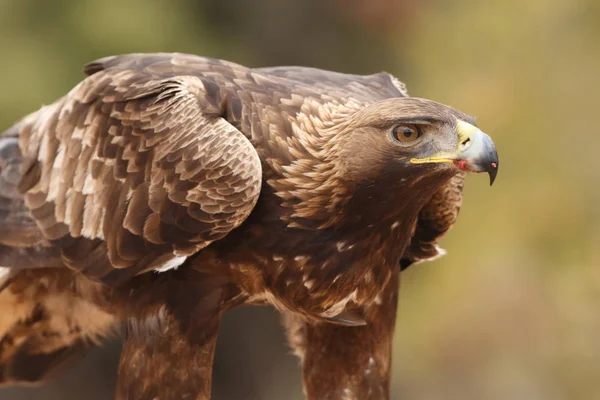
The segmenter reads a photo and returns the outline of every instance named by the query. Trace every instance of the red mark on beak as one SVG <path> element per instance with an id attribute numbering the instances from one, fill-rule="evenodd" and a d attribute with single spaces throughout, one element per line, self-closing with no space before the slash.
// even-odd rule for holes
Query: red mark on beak
<path id="1" fill-rule="evenodd" d="M 494 162 L 491 163 L 492 168 L 495 168 L 493 169 L 497 168 L 497 164 Z"/>

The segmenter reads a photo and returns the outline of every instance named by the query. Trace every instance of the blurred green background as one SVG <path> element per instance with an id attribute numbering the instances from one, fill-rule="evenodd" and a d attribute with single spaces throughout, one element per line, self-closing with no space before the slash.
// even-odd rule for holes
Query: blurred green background
<path id="1" fill-rule="evenodd" d="M 408 84 L 410 95 L 442 101 L 477 117 L 478 125 L 495 139 L 502 163 L 496 184 L 490 190 L 485 177 L 469 177 L 461 219 L 442 245 L 450 252 L 442 259 L 410 268 L 403 276 L 394 355 L 392 399 L 600 399 L 600 181 L 600 136 L 596 113 L 600 112 L 600 2 L 593 0 L 510 0 L 491 2 L 468 0 L 193 1 L 187 0 L 0 0 L 0 131 L 24 115 L 61 96 L 82 78 L 81 65 L 105 55 L 130 52 L 177 51 L 223 58 L 250 66 L 293 64 L 313 66 L 351 73 L 391 72 Z M 266 307 L 232 311 L 223 324 L 215 368 L 215 399 L 302 399 L 298 365 L 285 346 L 277 315 Z M 69 372 L 39 389 L 0 389 L 1 399 L 112 399 L 119 343 L 112 343 L 93 352 Z"/>

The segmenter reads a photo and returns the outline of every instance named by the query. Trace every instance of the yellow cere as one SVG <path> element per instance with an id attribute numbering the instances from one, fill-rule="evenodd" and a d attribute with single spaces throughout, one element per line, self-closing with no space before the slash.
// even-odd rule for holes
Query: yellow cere
<path id="1" fill-rule="evenodd" d="M 468 123 L 461 120 L 457 120 L 457 132 L 459 139 L 459 143 L 457 151 L 458 152 L 465 150 L 470 144 L 468 140 L 472 135 L 478 131 L 478 128 Z M 430 157 L 422 158 L 411 158 L 410 163 L 414 164 L 437 163 L 453 163 L 456 159 L 457 155 L 456 153 L 440 152 Z"/>

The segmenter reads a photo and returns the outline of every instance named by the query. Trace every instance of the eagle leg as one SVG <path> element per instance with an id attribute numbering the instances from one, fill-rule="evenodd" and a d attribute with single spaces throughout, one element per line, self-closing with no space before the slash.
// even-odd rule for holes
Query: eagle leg
<path id="1" fill-rule="evenodd" d="M 399 271 L 394 275 L 381 295 L 381 304 L 374 304 L 363 310 L 366 321 L 365 326 L 345 326 L 329 323 L 308 323 L 299 317 L 290 313 L 283 315 L 290 344 L 302 361 L 303 381 L 305 392 L 308 400 L 325 399 L 337 399 L 348 398 L 366 400 L 389 400 L 392 344 L 395 323 L 399 283 Z"/>
<path id="2" fill-rule="evenodd" d="M 125 340 L 119 363 L 116 400 L 136 400 L 147 399 L 176 400 L 185 399 L 206 400 L 210 399 L 213 359 L 221 315 L 229 307 L 231 296 L 230 288 L 219 278 L 202 275 L 191 269 L 180 269 L 176 271 L 161 273 L 156 283 L 150 286 L 142 285 L 139 293 L 134 294 L 139 299 L 148 296 L 149 302 L 146 307 L 139 305 L 140 313 L 137 317 L 128 319 L 125 328 Z"/>
<path id="3" fill-rule="evenodd" d="M 219 321 L 219 317 L 215 316 L 208 321 L 203 334 L 199 337 L 192 337 L 189 332 L 181 332 L 181 324 L 175 317 L 164 315 L 160 323 L 163 328 L 162 332 L 142 332 L 140 323 L 137 328 L 128 327 L 119 365 L 116 400 L 158 399 L 165 400 L 187 399 L 210 400 L 212 367 Z"/>

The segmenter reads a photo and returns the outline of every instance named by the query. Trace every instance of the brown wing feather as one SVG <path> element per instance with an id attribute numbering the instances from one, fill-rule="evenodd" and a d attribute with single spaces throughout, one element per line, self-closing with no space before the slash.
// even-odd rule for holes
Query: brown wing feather
<path id="1" fill-rule="evenodd" d="M 461 173 L 456 175 L 440 188 L 427 204 L 421 209 L 413 236 L 410 243 L 401 260 L 401 268 L 404 269 L 413 264 L 422 261 L 431 260 L 436 258 L 445 254 L 444 250 L 440 248 L 437 244 L 444 235 L 454 224 L 458 216 L 462 201 L 462 192 L 465 174 Z"/>
<path id="2" fill-rule="evenodd" d="M 2 262 L 2 255 L 5 253 L 2 248 L 6 246 L 13 246 L 26 247 L 39 245 L 43 241 L 43 237 L 39 231 L 35 222 L 31 217 L 21 195 L 17 189 L 20 177 L 20 167 L 22 159 L 18 145 L 18 137 L 15 137 L 16 129 L 12 129 L 4 133 L 0 139 L 0 227 L 0 266 L 11 265 Z"/>
<path id="3" fill-rule="evenodd" d="M 62 247 L 64 261 L 71 267 L 82 270 L 89 276 L 103 279 L 115 269 L 135 266 L 135 271 L 158 267 L 191 254 L 224 236 L 247 217 L 258 199 L 261 181 L 261 164 L 255 149 L 244 135 L 221 117 L 224 104 L 216 84 L 208 78 L 193 75 L 195 69 L 184 66 L 189 60 L 198 62 L 198 58 L 161 55 L 112 57 L 93 63 L 85 69 L 91 75 L 63 98 L 26 118 L 19 126 L 20 147 L 23 154 L 23 175 L 19 188 L 25 195 L 25 202 L 43 235 L 55 245 Z"/>

